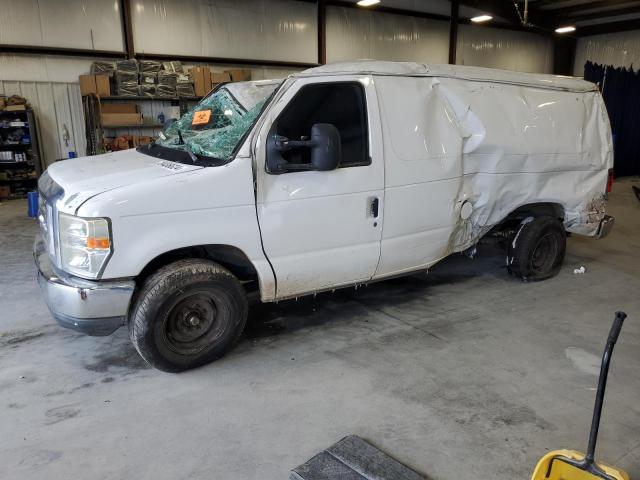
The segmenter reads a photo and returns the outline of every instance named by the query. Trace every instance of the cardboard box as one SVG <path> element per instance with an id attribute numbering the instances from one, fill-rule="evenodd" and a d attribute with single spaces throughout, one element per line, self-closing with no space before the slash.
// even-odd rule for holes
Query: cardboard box
<path id="1" fill-rule="evenodd" d="M 102 113 L 102 125 L 105 126 L 128 125 L 141 125 L 143 122 L 143 118 L 141 113 Z"/>
<path id="2" fill-rule="evenodd" d="M 102 113 L 138 113 L 138 105 L 134 103 L 104 103 L 101 105 Z"/>
<path id="3" fill-rule="evenodd" d="M 5 111 L 25 111 L 26 109 L 26 105 L 22 104 L 18 104 L 20 105 L 9 105 L 5 107 Z"/>
<path id="4" fill-rule="evenodd" d="M 106 75 L 80 75 L 79 80 L 81 95 L 84 96 L 92 94 L 96 94 L 100 96 L 110 96 L 110 90 L 109 77 Z"/>
<path id="5" fill-rule="evenodd" d="M 231 81 L 246 81 L 251 80 L 251 69 L 232 69 L 230 70 L 225 70 L 224 73 L 230 74 Z"/>
<path id="6" fill-rule="evenodd" d="M 194 82 L 194 87 L 195 95 L 201 97 L 206 95 L 211 89 L 211 73 L 209 67 L 192 67 L 189 71 Z"/>
<path id="7" fill-rule="evenodd" d="M 6 185 L 2 185 L 4 186 L 0 186 L 0 199 L 10 197 L 11 194 L 10 187 Z"/>
<path id="8" fill-rule="evenodd" d="M 109 79 L 108 75 L 95 75 L 96 89 L 96 93 L 100 96 L 111 96 Z"/>
<path id="9" fill-rule="evenodd" d="M 153 142 L 153 137 L 149 136 L 133 136 L 133 146 L 135 147 L 139 146 L 143 146 Z"/>
<path id="10" fill-rule="evenodd" d="M 231 77 L 228 72 L 211 72 L 211 81 L 212 85 L 231 81 Z"/>

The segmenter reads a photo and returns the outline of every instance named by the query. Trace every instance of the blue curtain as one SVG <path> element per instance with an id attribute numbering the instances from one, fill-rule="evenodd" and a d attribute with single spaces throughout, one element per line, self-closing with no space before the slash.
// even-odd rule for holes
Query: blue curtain
<path id="1" fill-rule="evenodd" d="M 587 61 L 584 68 L 584 79 L 599 84 L 608 112 L 614 138 L 614 171 L 616 176 L 640 175 L 640 70 L 634 72 L 632 67 L 628 69 L 601 65 Z"/>

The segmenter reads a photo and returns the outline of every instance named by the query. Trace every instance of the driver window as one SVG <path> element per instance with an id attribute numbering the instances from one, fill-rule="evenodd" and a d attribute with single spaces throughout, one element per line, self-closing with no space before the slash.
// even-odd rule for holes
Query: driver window
<path id="1" fill-rule="evenodd" d="M 286 137 L 291 140 L 308 140 L 312 126 L 317 123 L 329 123 L 334 125 L 340 133 L 342 153 L 341 168 L 347 167 L 369 165 L 371 161 L 368 152 L 368 145 L 365 96 L 362 85 L 357 82 L 315 84 L 302 87 L 280 115 L 276 123 L 276 131 L 278 135 Z M 310 150 L 306 148 L 300 148 L 281 153 L 283 158 L 291 163 L 310 163 Z"/>

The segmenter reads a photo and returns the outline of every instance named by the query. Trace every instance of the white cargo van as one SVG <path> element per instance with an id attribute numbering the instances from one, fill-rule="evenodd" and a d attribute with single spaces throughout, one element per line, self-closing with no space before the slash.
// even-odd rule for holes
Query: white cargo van
<path id="1" fill-rule="evenodd" d="M 63 326 L 94 335 L 107 335 L 126 323 L 136 349 L 148 363 L 164 371 L 179 371 L 209 362 L 225 353 L 241 335 L 247 316 L 247 293 L 257 290 L 262 301 L 268 302 L 379 280 L 428 268 L 451 253 L 468 250 L 487 234 L 509 238 L 506 256 L 509 272 L 524 280 L 541 280 L 556 274 L 564 257 L 566 231 L 595 237 L 605 235 L 614 223 L 604 210 L 612 152 L 610 125 L 601 96 L 594 85 L 579 79 L 466 67 L 365 61 L 316 67 L 283 80 L 223 84 L 172 126 L 152 146 L 53 164 L 39 181 L 41 234 L 35 248 L 39 282 L 53 316 Z"/>

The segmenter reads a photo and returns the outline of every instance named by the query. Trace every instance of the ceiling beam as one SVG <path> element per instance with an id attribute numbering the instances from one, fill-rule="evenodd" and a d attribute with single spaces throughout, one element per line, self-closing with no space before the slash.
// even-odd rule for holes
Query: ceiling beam
<path id="1" fill-rule="evenodd" d="M 609 10 L 601 12 L 586 14 L 578 14 L 570 16 L 564 17 L 563 18 L 571 22 L 576 23 L 583 21 L 598 19 L 603 19 L 601 20 L 606 21 L 608 17 L 618 16 L 619 15 L 636 14 L 640 13 L 640 8 L 636 5 L 637 6 L 620 9 L 613 10 Z"/>
<path id="2" fill-rule="evenodd" d="M 629 20 L 605 23 L 587 26 L 578 28 L 575 33 L 578 37 L 612 33 L 631 30 L 636 30 L 640 29 L 640 19 L 632 19 L 634 20 Z"/>
<path id="3" fill-rule="evenodd" d="M 573 5 L 565 7 L 558 7 L 553 4 L 549 4 L 542 7 L 533 7 L 545 10 L 548 15 L 552 11 L 558 14 L 573 14 L 594 9 L 611 7 L 622 6 L 631 3 L 636 0 L 596 0 L 584 3 L 577 5 Z"/>

